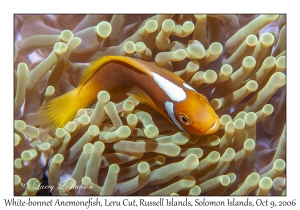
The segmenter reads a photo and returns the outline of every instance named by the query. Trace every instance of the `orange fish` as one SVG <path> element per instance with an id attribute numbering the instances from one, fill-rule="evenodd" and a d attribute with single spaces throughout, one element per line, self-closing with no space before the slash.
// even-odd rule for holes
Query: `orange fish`
<path id="1" fill-rule="evenodd" d="M 120 56 L 106 56 L 93 61 L 86 69 L 77 88 L 46 103 L 40 108 L 38 114 L 41 126 L 52 128 L 64 126 L 75 117 L 78 109 L 86 107 L 97 100 L 97 95 L 99 91 L 104 90 L 110 93 L 111 95 L 119 93 L 127 93 L 141 102 L 151 107 L 157 111 L 183 131 L 198 135 L 204 135 L 211 134 L 217 131 L 220 125 L 219 118 L 210 105 L 206 97 L 199 93 L 186 83 L 178 76 L 154 63 L 128 57 Z"/>

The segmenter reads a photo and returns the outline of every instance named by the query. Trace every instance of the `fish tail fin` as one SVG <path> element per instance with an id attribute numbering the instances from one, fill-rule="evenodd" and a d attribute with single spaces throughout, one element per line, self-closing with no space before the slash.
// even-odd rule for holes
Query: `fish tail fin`
<path id="1" fill-rule="evenodd" d="M 37 114 L 37 120 L 40 125 L 40 127 L 42 127 L 46 129 L 52 130 L 55 128 L 63 127 L 70 121 L 74 118 L 78 110 L 87 106 L 88 105 L 86 101 L 82 100 L 78 97 L 78 90 L 77 88 L 73 90 L 62 95 L 47 102 L 40 107 Z"/>

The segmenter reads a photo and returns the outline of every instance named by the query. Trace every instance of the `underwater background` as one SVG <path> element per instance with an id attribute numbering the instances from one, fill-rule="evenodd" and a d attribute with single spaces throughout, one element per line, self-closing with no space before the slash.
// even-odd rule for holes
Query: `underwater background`
<path id="1" fill-rule="evenodd" d="M 286 14 L 281 14 L 214 14 L 176 14 L 140 15 L 136 14 L 100 15 L 93 14 L 89 15 L 42 15 L 16 14 L 14 27 L 14 113 L 14 191 L 15 195 L 150 195 L 286 195 Z M 179 76 L 200 93 L 205 95 L 220 118 L 220 128 L 216 133 L 206 136 L 199 136 L 181 132 L 171 123 L 154 110 L 130 98 L 122 101 L 110 101 L 114 96 L 104 91 L 99 92 L 97 102 L 84 109 L 79 109 L 74 119 L 61 128 L 51 131 L 41 128 L 36 113 L 42 104 L 77 87 L 79 80 L 88 64 L 95 59 L 106 55 L 117 55 L 133 57 L 155 63 Z"/>

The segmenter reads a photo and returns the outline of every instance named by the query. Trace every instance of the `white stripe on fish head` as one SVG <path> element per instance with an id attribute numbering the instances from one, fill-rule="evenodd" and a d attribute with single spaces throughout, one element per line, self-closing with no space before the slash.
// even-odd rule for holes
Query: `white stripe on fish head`
<path id="1" fill-rule="evenodd" d="M 163 77 L 153 72 L 151 72 L 155 81 L 159 86 L 167 95 L 171 100 L 178 102 L 182 101 L 186 99 L 186 94 L 184 90 L 180 87 L 171 82 Z"/>
<path id="2" fill-rule="evenodd" d="M 178 128 L 184 131 L 185 131 L 178 121 L 177 121 L 174 111 L 174 104 L 172 102 L 168 101 L 166 101 L 164 105 L 165 106 L 165 110 L 166 110 L 169 116 L 175 125 L 177 125 Z"/>
<path id="3" fill-rule="evenodd" d="M 194 91 L 197 92 L 196 90 L 189 85 L 187 83 L 183 82 L 183 86 L 186 87 L 186 88 Z"/>

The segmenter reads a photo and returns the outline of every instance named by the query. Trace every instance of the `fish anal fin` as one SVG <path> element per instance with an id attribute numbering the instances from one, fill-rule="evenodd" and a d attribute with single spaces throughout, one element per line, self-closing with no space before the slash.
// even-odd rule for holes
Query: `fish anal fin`
<path id="1" fill-rule="evenodd" d="M 126 94 L 133 97 L 142 103 L 147 105 L 154 109 L 154 110 L 159 111 L 158 107 L 155 104 L 148 94 L 144 91 L 138 87 L 136 86 L 135 86 Z"/>

